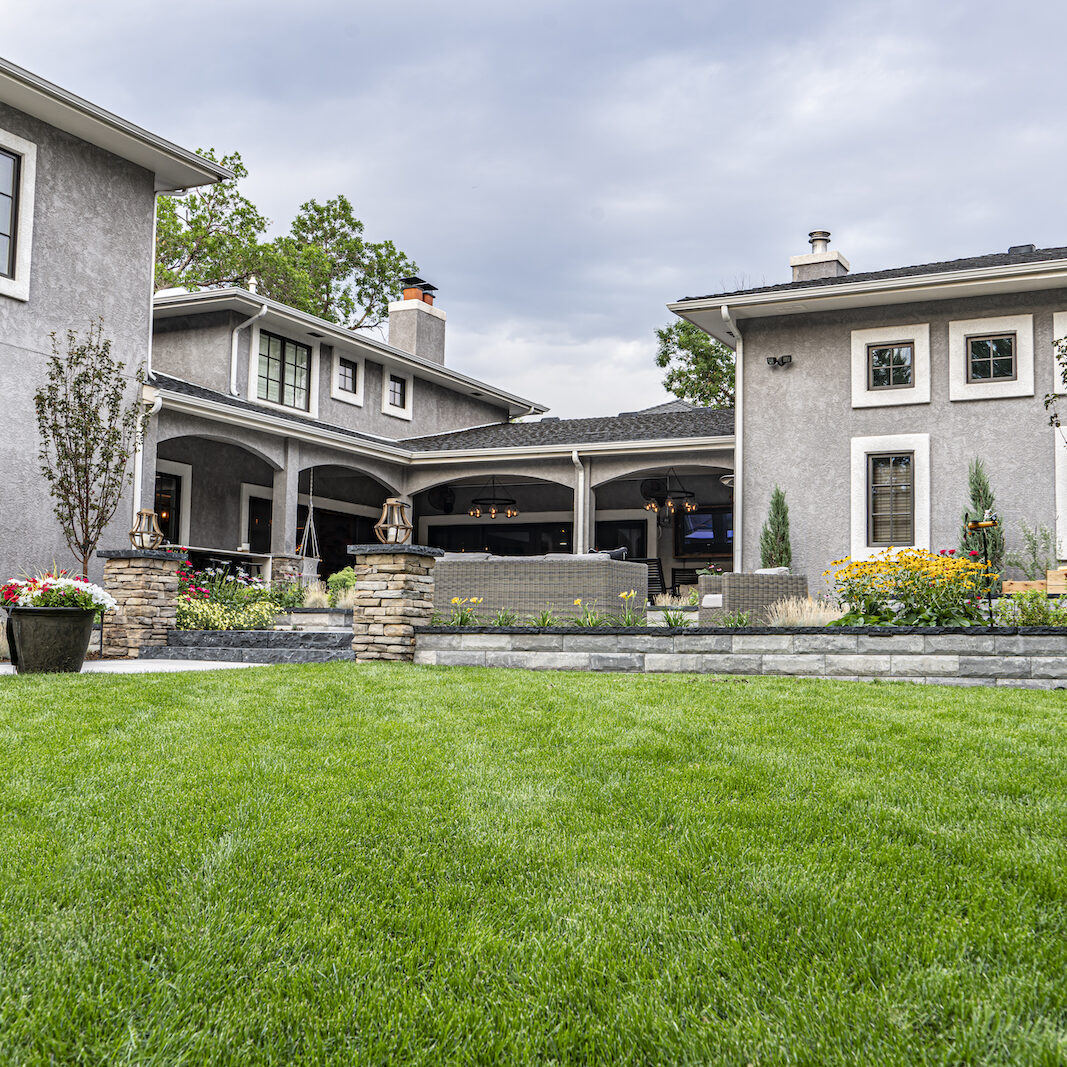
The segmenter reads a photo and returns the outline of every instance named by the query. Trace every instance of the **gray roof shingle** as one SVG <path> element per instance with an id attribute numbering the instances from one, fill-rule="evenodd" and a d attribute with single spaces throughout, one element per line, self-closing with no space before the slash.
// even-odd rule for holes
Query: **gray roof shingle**
<path id="1" fill-rule="evenodd" d="M 784 291 L 817 287 L 829 287 L 857 282 L 884 280 L 983 268 L 1043 262 L 1067 259 L 1067 247 L 1057 247 L 1024 252 L 1000 253 L 903 267 L 886 270 L 849 274 L 711 294 L 700 297 L 686 297 L 682 300 L 705 300 L 748 295 L 767 292 Z"/>
<path id="2" fill-rule="evenodd" d="M 734 409 L 694 408 L 686 411 L 640 412 L 608 417 L 494 424 L 460 431 L 406 440 L 403 444 L 417 451 L 443 451 L 461 449 L 533 447 L 548 445 L 580 445 L 596 443 L 684 438 L 731 436 L 734 431 Z"/>

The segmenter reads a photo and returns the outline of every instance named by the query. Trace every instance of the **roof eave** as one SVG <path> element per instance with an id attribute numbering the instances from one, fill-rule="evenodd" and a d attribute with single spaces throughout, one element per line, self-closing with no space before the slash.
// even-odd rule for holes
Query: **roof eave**
<path id="1" fill-rule="evenodd" d="M 677 301 L 667 305 L 668 309 L 732 348 L 736 342 L 721 314 L 726 307 L 734 320 L 855 308 L 979 296 L 989 293 L 1002 293 L 1067 287 L 1067 258 L 1036 263 L 980 268 L 923 275 L 915 275 L 766 292 L 729 294 Z"/>
<path id="2" fill-rule="evenodd" d="M 509 447 L 505 446 L 442 450 L 412 450 L 412 463 L 426 464 L 459 460 L 488 460 L 559 457 L 568 457 L 574 450 L 580 454 L 654 452 L 669 450 L 715 450 L 732 448 L 735 444 L 735 435 L 600 442 L 561 442 L 553 444 Z"/>
<path id="3" fill-rule="evenodd" d="M 233 178 L 233 172 L 117 116 L 6 60 L 0 58 L 0 101 L 142 167 L 155 175 L 156 192 L 173 192 Z"/>

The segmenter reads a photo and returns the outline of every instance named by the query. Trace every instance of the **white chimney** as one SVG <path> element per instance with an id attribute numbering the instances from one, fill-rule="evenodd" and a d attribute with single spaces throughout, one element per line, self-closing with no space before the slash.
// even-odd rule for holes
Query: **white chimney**
<path id="1" fill-rule="evenodd" d="M 840 253 L 829 249 L 830 231 L 817 230 L 809 233 L 809 242 L 812 248 L 812 253 L 790 257 L 793 282 L 840 276 L 849 273 L 849 263 Z"/>
<path id="2" fill-rule="evenodd" d="M 402 299 L 388 304 L 389 320 L 388 343 L 392 346 L 439 364 L 444 364 L 445 329 L 446 313 L 433 306 L 436 287 L 417 277 L 401 279 Z"/>

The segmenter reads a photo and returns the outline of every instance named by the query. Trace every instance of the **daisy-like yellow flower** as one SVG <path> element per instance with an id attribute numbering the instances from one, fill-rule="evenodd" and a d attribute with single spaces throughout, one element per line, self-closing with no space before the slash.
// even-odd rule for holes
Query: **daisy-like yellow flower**
<path id="1" fill-rule="evenodd" d="M 580 598 L 576 598 L 573 602 L 574 607 L 575 606 L 580 606 L 582 602 Z"/>

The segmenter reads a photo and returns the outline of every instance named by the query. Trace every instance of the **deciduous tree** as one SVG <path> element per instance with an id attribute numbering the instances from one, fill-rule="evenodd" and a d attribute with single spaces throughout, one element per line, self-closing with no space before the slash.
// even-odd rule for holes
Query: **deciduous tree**
<path id="1" fill-rule="evenodd" d="M 680 319 L 655 332 L 658 340 L 657 366 L 668 369 L 663 381 L 665 388 L 679 398 L 699 405 L 715 407 L 729 407 L 734 401 L 735 358 L 733 351 L 712 338 L 690 322 Z"/>

